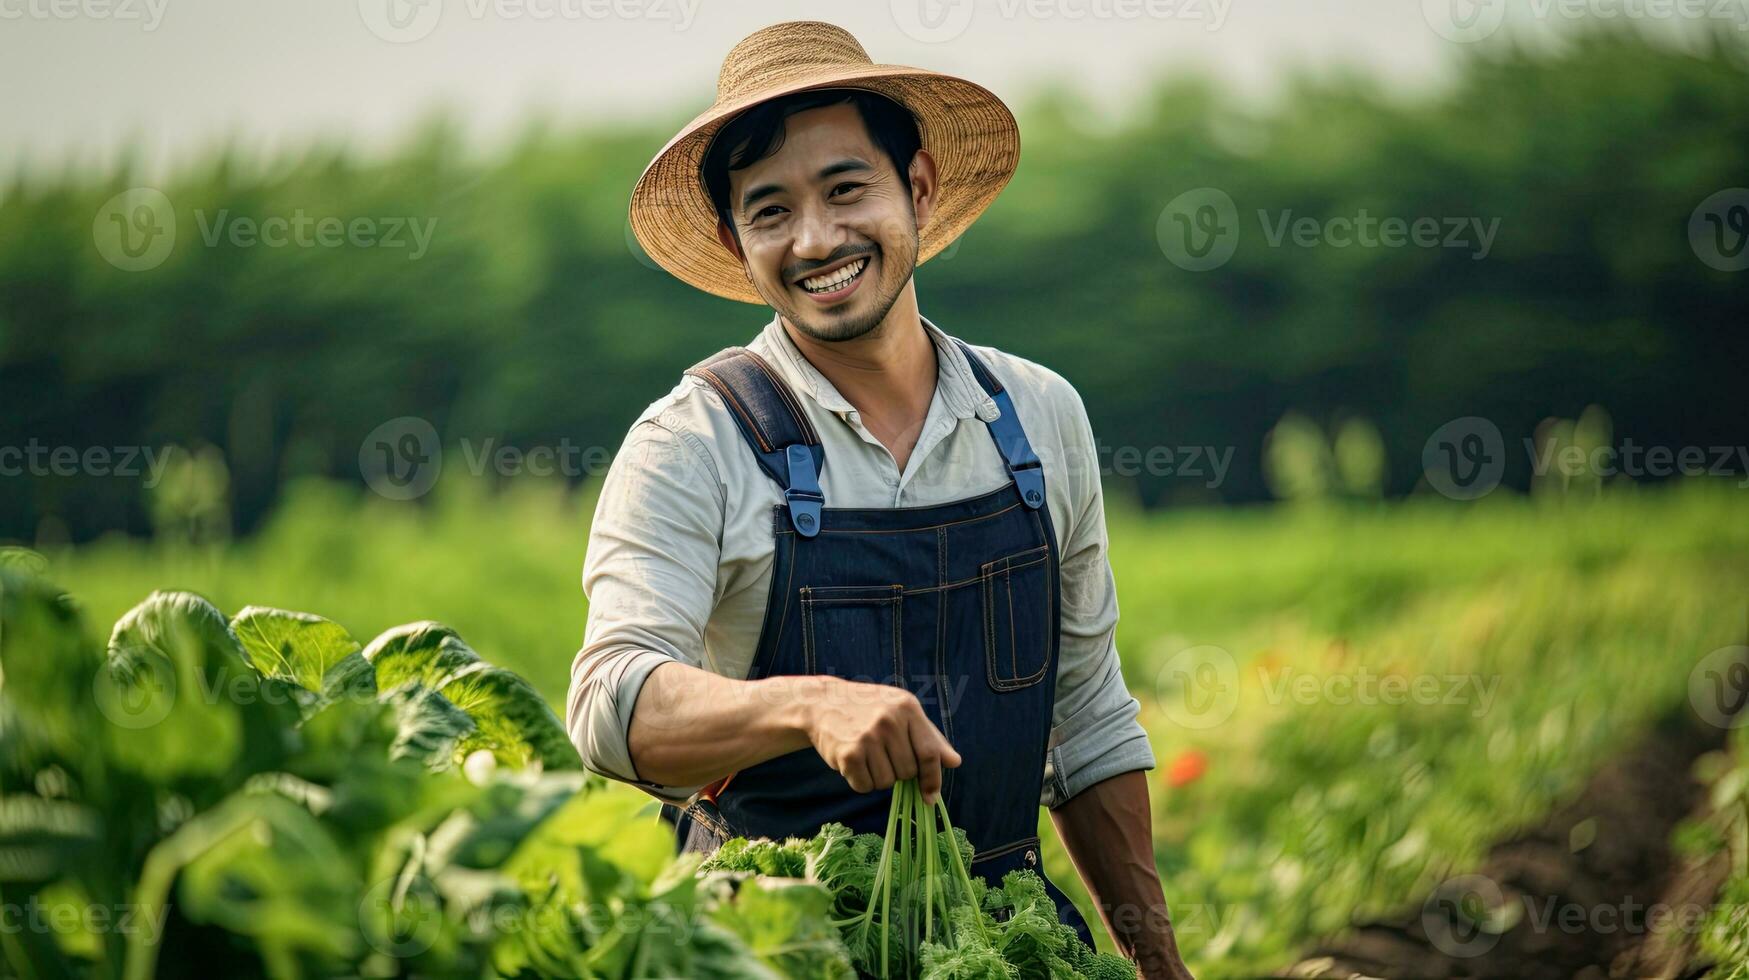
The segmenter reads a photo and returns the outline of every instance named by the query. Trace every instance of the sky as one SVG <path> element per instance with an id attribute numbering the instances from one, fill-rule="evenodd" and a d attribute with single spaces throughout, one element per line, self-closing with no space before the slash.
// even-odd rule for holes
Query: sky
<path id="1" fill-rule="evenodd" d="M 767 2 L 716 0 L 0 0 L 0 168 L 105 167 L 123 147 L 133 147 L 147 174 L 196 158 L 221 141 L 265 154 L 338 137 L 367 151 L 386 150 L 436 109 L 451 112 L 477 147 L 492 148 L 535 112 L 564 121 L 635 117 L 685 119 L 710 104 L 718 63 L 735 41 L 763 25 L 786 19 L 823 19 L 850 29 L 878 62 L 919 65 L 972 78 L 1017 106 L 1045 80 L 1068 82 L 1111 118 L 1154 76 L 1195 70 L 1243 95 L 1263 98 L 1296 73 L 1359 68 L 1405 88 L 1437 85 L 1460 50 L 1499 23 L 1508 0 L 850 0 Z M 1619 4 L 1649 0 L 1528 0 L 1543 21 L 1558 19 L 1556 3 Z"/>

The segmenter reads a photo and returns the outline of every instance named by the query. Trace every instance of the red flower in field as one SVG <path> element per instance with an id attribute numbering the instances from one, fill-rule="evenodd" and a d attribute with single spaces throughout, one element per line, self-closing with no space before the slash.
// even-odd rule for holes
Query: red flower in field
<path id="1" fill-rule="evenodd" d="M 1195 782 L 1205 774 L 1208 764 L 1206 754 L 1194 749 L 1187 749 L 1182 752 L 1172 761 L 1165 774 L 1165 781 L 1170 787 L 1181 788 Z"/>

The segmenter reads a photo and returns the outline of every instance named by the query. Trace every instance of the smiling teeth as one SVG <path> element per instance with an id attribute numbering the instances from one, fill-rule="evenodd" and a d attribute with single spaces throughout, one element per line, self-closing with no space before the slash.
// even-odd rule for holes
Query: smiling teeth
<path id="1" fill-rule="evenodd" d="M 827 274 L 802 280 L 801 286 L 809 292 L 828 292 L 855 278 L 865 267 L 868 260 L 864 258 Z"/>

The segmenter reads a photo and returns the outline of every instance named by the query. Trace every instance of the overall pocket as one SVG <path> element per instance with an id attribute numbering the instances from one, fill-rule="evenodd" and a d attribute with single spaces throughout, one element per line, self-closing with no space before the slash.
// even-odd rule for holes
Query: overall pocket
<path id="1" fill-rule="evenodd" d="M 1054 588 L 1047 546 L 1039 547 L 981 565 L 981 584 L 988 683 L 999 693 L 1029 687 L 1043 679 L 1051 661 Z"/>
<path id="2" fill-rule="evenodd" d="M 850 680 L 894 684 L 904 675 L 901 658 L 902 590 L 900 585 L 805 587 L 800 589 L 801 626 L 806 669 L 809 674 L 825 674 Z"/>

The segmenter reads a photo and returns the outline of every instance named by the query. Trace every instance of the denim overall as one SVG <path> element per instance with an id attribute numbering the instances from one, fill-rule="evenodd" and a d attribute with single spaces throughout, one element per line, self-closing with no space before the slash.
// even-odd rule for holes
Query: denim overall
<path id="1" fill-rule="evenodd" d="M 775 554 L 767 610 L 749 680 L 779 675 L 823 675 L 896 685 L 911 691 L 962 758 L 961 767 L 944 770 L 943 792 L 954 827 L 964 829 L 976 852 L 969 872 L 995 884 L 1010 870 L 1025 868 L 1042 875 L 1037 821 L 1053 708 L 1059 633 L 1058 549 L 1045 499 L 1043 473 L 1006 391 L 964 344 L 960 344 L 978 381 L 1002 411 L 988 426 L 1014 482 L 981 496 L 928 507 L 867 509 L 827 508 L 818 483 L 824 448 L 792 392 L 757 354 L 731 347 L 687 372 L 706 381 L 722 396 L 764 471 L 783 489 L 786 503 L 773 507 Z M 706 789 L 684 812 L 664 806 L 683 850 L 711 850 L 730 837 L 810 837 L 825 823 L 838 821 L 857 833 L 884 833 L 892 791 L 858 793 L 810 747 L 747 768 Z M 1091 945 L 1088 927 L 1073 905 L 1046 879 L 1060 918 Z"/>

